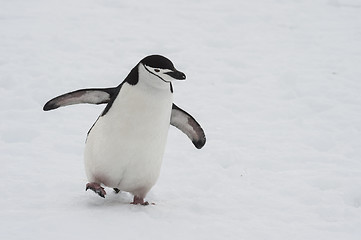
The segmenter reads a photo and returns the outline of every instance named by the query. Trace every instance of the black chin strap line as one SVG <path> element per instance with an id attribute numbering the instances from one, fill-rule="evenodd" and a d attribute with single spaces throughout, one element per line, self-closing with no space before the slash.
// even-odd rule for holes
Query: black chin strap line
<path id="1" fill-rule="evenodd" d="M 168 81 L 165 80 L 161 77 L 155 74 L 149 70 L 146 66 L 147 65 L 142 64 L 147 71 L 157 77 L 161 79 L 163 82 L 167 83 L 171 83 L 172 82 Z"/>

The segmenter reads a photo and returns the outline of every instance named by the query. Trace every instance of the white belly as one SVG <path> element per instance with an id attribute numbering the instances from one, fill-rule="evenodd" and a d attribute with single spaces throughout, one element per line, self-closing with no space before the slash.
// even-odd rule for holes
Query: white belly
<path id="1" fill-rule="evenodd" d="M 105 116 L 100 117 L 90 132 L 87 139 L 85 150 L 85 167 L 87 176 L 89 181 L 103 184 L 109 187 L 117 188 L 124 191 L 130 192 L 140 197 L 144 197 L 158 179 L 167 138 L 173 99 L 170 91 L 149 90 L 136 86 L 132 86 L 125 83 L 119 93 L 112 106 Z"/>

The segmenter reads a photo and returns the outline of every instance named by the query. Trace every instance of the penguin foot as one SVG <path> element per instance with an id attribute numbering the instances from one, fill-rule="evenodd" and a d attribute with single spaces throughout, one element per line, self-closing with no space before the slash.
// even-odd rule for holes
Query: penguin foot
<path id="1" fill-rule="evenodd" d="M 133 202 L 130 203 L 134 205 L 135 205 L 139 204 L 145 206 L 149 205 L 149 202 L 145 201 L 143 200 L 145 199 L 135 196 L 134 197 Z"/>
<path id="2" fill-rule="evenodd" d="M 117 194 L 121 191 L 117 188 L 113 188 L 114 192 Z"/>
<path id="3" fill-rule="evenodd" d="M 101 187 L 99 183 L 91 182 L 92 183 L 87 183 L 86 186 L 86 192 L 89 189 L 93 190 L 96 193 L 101 197 L 105 198 L 106 193 L 103 187 Z"/>

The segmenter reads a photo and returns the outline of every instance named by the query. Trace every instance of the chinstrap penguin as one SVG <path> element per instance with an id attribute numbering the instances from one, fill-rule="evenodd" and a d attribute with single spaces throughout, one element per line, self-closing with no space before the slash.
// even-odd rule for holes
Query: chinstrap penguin
<path id="1" fill-rule="evenodd" d="M 179 129 L 189 137 L 196 148 L 201 149 L 205 144 L 206 140 L 204 131 L 196 120 L 189 114 L 173 103 L 173 92 L 172 81 L 177 80 L 185 80 L 185 74 L 177 70 L 169 59 L 159 55 L 152 55 L 144 58 L 133 68 L 125 79 L 119 86 L 111 88 L 97 88 L 83 89 L 64 94 L 52 99 L 45 104 L 43 110 L 46 111 L 69 105 L 82 103 L 99 104 L 107 104 L 105 108 L 89 131 L 86 140 L 84 159 L 86 175 L 89 182 L 86 186 L 86 190 L 91 189 L 101 197 L 105 197 L 106 193 L 102 186 L 113 188 L 116 192 L 125 191 L 134 195 L 133 204 L 149 205 L 144 199 L 157 180 L 159 175 L 167 138 L 169 126 L 172 125 Z"/>

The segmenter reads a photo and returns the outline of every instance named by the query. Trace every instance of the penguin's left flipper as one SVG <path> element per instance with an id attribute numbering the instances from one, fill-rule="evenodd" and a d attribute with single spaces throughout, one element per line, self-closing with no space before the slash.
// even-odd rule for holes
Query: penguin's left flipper
<path id="1" fill-rule="evenodd" d="M 205 134 L 199 123 L 188 113 L 174 104 L 173 104 L 172 108 L 170 124 L 174 126 L 180 130 L 189 137 L 194 145 L 197 149 L 201 149 L 205 144 L 206 143 L 206 139 Z"/>
<path id="2" fill-rule="evenodd" d="M 46 111 L 52 110 L 61 107 L 76 104 L 82 103 L 99 104 L 108 103 L 112 97 L 120 90 L 117 86 L 113 88 L 100 88 L 82 89 L 67 93 L 54 98 L 49 101 L 44 105 L 43 110 Z"/>

